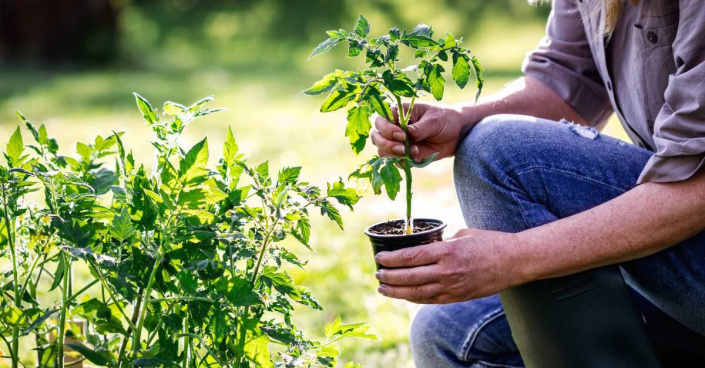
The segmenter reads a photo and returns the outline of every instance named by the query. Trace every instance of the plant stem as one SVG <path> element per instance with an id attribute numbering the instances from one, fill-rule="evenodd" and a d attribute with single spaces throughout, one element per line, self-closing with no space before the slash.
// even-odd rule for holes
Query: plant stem
<path id="1" fill-rule="evenodd" d="M 267 248 L 271 239 L 271 236 L 275 229 L 277 224 L 278 224 L 279 218 L 277 218 L 268 232 L 263 242 L 262 248 L 259 254 L 255 269 L 251 281 L 252 285 L 255 285 L 258 275 L 259 270 Z"/>
<path id="2" fill-rule="evenodd" d="M 8 240 L 10 247 L 13 271 L 13 282 L 15 307 L 21 310 L 21 296 L 19 286 L 18 264 L 17 260 L 16 247 L 14 236 L 14 222 L 10 222 L 8 211 L 8 200 L 4 182 L 0 187 L 2 189 L 3 201 L 3 211 L 5 224 L 8 234 Z M 12 347 L 8 346 L 12 360 L 12 368 L 18 368 L 19 364 L 19 326 L 14 326 L 12 329 Z"/>
<path id="3" fill-rule="evenodd" d="M 117 368 L 121 368 L 122 364 L 122 360 L 124 356 L 129 338 L 128 337 L 133 330 L 134 332 L 134 328 L 129 327 L 127 333 L 123 338 L 118 354 L 117 361 Z M 133 326 L 136 322 L 138 315 L 137 311 L 139 311 L 141 307 L 142 299 L 142 295 L 139 295 L 136 300 L 134 307 L 134 311 L 131 323 Z M 160 318 L 160 322 L 162 321 Z"/>
<path id="4" fill-rule="evenodd" d="M 69 273 L 64 271 L 63 279 L 61 301 L 61 308 L 60 315 L 59 330 L 57 338 L 57 354 L 58 368 L 64 368 L 64 346 L 66 319 L 68 295 L 69 290 L 68 289 Z M 59 257 L 66 257 L 62 250 Z"/>
<path id="5" fill-rule="evenodd" d="M 182 363 L 182 368 L 188 368 L 188 365 L 190 357 L 190 345 L 189 328 L 188 313 L 187 311 L 183 324 L 183 333 L 182 333 L 184 341 L 183 352 L 184 355 Z"/>
<path id="6" fill-rule="evenodd" d="M 140 309 L 138 321 L 134 332 L 133 345 L 133 352 L 135 355 L 138 351 L 140 346 L 141 331 L 143 327 L 147 309 L 148 303 L 143 303 L 142 309 Z M 148 300 L 149 298 L 156 274 L 159 267 L 164 256 L 162 252 L 159 251 L 153 267 L 148 280 L 148 283 L 144 291 L 143 300 Z"/>
<path id="7" fill-rule="evenodd" d="M 397 102 L 399 116 L 400 126 L 403 130 L 405 134 L 405 139 L 404 143 L 405 147 L 404 155 L 405 159 L 402 165 L 405 174 L 406 194 L 406 206 L 405 229 L 405 234 L 413 234 L 412 203 L 412 177 L 411 168 L 410 139 L 408 133 L 408 125 L 415 100 L 416 99 L 411 100 L 408 111 L 404 112 L 403 104 L 401 97 L 395 95 Z"/>

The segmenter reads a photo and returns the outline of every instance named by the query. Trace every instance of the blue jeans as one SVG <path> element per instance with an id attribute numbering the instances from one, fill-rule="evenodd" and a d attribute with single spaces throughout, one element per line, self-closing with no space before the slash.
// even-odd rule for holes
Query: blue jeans
<path id="1" fill-rule="evenodd" d="M 455 180 L 458 197 L 468 227 L 511 232 L 517 232 L 576 214 L 608 201 L 633 188 L 640 173 L 653 152 L 599 134 L 591 128 L 517 115 L 497 115 L 484 120 L 476 126 L 458 147 L 455 163 Z M 625 278 L 635 294 L 638 306 L 646 320 L 647 331 L 661 355 L 675 354 L 674 349 L 705 352 L 705 232 L 653 255 L 620 265 Z M 410 337 L 413 356 L 418 368 L 441 367 L 524 367 L 523 363 L 513 339 L 498 296 L 494 296 L 455 304 L 424 306 L 413 321 Z"/>

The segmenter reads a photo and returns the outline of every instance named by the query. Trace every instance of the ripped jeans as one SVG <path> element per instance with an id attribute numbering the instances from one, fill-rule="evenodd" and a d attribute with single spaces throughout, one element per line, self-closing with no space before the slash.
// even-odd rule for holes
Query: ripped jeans
<path id="1" fill-rule="evenodd" d="M 468 227 L 509 232 L 517 232 L 576 214 L 608 201 L 633 188 L 639 175 L 653 152 L 599 134 L 591 128 L 517 115 L 498 115 L 487 118 L 477 125 L 459 146 L 456 155 L 454 175 L 458 197 Z M 677 359 L 685 352 L 705 355 L 705 275 L 705 232 L 653 255 L 620 265 L 646 323 L 647 330 L 662 359 Z M 414 360 L 418 368 L 463 367 L 482 368 L 495 367 L 516 368 L 524 366 L 513 339 L 499 299 L 497 295 L 455 304 L 423 306 L 413 321 L 410 338 Z"/>

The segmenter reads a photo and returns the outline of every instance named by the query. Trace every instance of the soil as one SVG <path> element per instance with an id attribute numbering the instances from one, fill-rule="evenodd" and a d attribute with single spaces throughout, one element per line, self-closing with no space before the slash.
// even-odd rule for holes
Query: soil
<path id="1" fill-rule="evenodd" d="M 377 225 L 368 230 L 371 232 L 378 235 L 405 235 L 405 225 L 404 221 L 398 220 L 394 221 L 388 221 Z M 439 224 L 418 220 L 414 220 L 414 233 L 430 230 L 436 228 Z"/>

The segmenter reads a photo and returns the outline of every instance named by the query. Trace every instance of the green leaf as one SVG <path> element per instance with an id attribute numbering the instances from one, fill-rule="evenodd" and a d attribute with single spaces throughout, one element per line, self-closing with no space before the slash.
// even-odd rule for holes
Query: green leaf
<path id="1" fill-rule="evenodd" d="M 54 273 L 54 279 L 49 291 L 56 289 L 61 283 L 65 274 L 66 270 L 66 257 L 62 251 L 58 256 L 59 258 L 56 270 Z"/>
<path id="2" fill-rule="evenodd" d="M 293 184 L 297 182 L 299 178 L 301 167 L 286 167 L 279 171 L 278 176 L 278 184 Z"/>
<path id="3" fill-rule="evenodd" d="M 443 77 L 442 73 L 445 69 L 439 64 L 433 64 L 430 72 L 427 76 L 427 80 L 430 86 L 433 95 L 435 99 L 439 101 L 443 98 L 445 78 Z"/>
<path id="4" fill-rule="evenodd" d="M 347 38 L 348 33 L 344 29 L 341 29 L 337 30 L 330 30 L 325 32 L 332 38 L 335 38 L 339 40 L 343 40 Z"/>
<path id="5" fill-rule="evenodd" d="M 158 119 L 151 105 L 147 100 L 137 93 L 133 93 L 134 97 L 135 95 L 137 105 L 145 120 L 151 125 L 158 123 Z"/>
<path id="6" fill-rule="evenodd" d="M 401 39 L 403 43 L 413 48 L 425 47 L 429 47 L 438 45 L 438 42 L 432 38 L 433 32 L 431 28 L 423 23 L 419 23 L 413 30 L 407 34 L 402 35 Z"/>
<path id="7" fill-rule="evenodd" d="M 255 169 L 255 171 L 261 180 L 265 180 L 269 179 L 269 168 L 268 161 L 265 161 L 258 165 Z"/>
<path id="8" fill-rule="evenodd" d="M 114 216 L 110 228 L 110 234 L 120 243 L 124 242 L 125 240 L 129 238 L 136 233 L 136 232 L 132 224 L 131 218 L 127 208 L 123 208 L 120 214 Z"/>
<path id="9" fill-rule="evenodd" d="M 225 163 L 230 167 L 234 162 L 239 148 L 236 142 L 230 126 L 228 126 L 228 131 L 225 142 L 223 146 L 223 156 Z"/>
<path id="10" fill-rule="evenodd" d="M 476 101 L 478 100 L 482 90 L 484 83 L 483 73 L 484 69 L 477 58 L 474 55 L 471 59 L 474 73 L 476 78 L 477 84 Z"/>
<path id="11" fill-rule="evenodd" d="M 460 89 L 465 87 L 469 79 L 470 68 L 467 59 L 466 55 L 459 55 L 456 53 L 453 58 L 454 64 L 453 63 L 452 75 L 453 79 L 456 83 Z"/>
<path id="12" fill-rule="evenodd" d="M 383 74 L 383 78 L 385 86 L 396 96 L 409 97 L 416 97 L 417 93 L 414 84 L 408 76 L 404 73 L 400 71 L 393 73 L 389 70 L 386 70 Z"/>
<path id="13" fill-rule="evenodd" d="M 347 57 L 354 57 L 359 56 L 362 52 L 364 48 L 363 44 L 360 42 L 356 40 L 351 40 L 349 43 L 348 52 Z"/>
<path id="14" fill-rule="evenodd" d="M 338 44 L 340 40 L 337 38 L 332 37 L 327 39 L 321 43 L 314 49 L 312 53 L 309 57 L 308 60 L 310 60 L 316 56 L 325 53 L 329 51 Z"/>
<path id="15" fill-rule="evenodd" d="M 349 138 L 350 143 L 354 152 L 358 155 L 364 148 L 371 128 L 371 124 L 369 119 L 371 114 L 371 110 L 369 106 L 366 106 L 355 106 L 348 111 L 346 131 L 345 132 L 345 136 Z"/>
<path id="16" fill-rule="evenodd" d="M 164 103 L 163 108 L 165 114 L 171 116 L 178 117 L 183 115 L 187 113 L 187 108 L 184 106 L 174 102 L 168 101 Z"/>
<path id="17" fill-rule="evenodd" d="M 327 185 L 327 196 L 335 198 L 340 204 L 347 206 L 352 210 L 352 206 L 356 204 L 361 197 L 358 192 L 355 188 L 347 188 L 344 183 L 342 179 L 337 180 L 339 181 Z"/>
<path id="18" fill-rule="evenodd" d="M 9 161 L 10 166 L 18 166 L 21 162 L 22 158 L 22 154 L 24 150 L 24 146 L 23 139 L 21 133 L 19 125 L 11 136 L 9 141 L 6 147 L 7 156 L 9 157 Z"/>
<path id="19" fill-rule="evenodd" d="M 208 174 L 209 172 L 206 168 L 209 156 L 207 138 L 205 138 L 196 144 L 189 150 L 184 158 L 179 162 L 179 174 L 182 180 L 183 180 L 187 183 L 195 178 L 202 177 Z"/>
<path id="20" fill-rule="evenodd" d="M 382 95 L 377 88 L 368 88 L 370 92 L 369 91 L 366 97 L 366 100 L 379 115 L 391 122 L 395 120 L 390 105 L 385 101 L 386 97 Z"/>
<path id="21" fill-rule="evenodd" d="M 386 192 L 389 198 L 393 200 L 397 197 L 396 196 L 400 190 L 400 183 L 402 180 L 399 170 L 393 161 L 388 161 L 380 168 L 380 173 L 382 181 L 384 184 Z"/>
<path id="22" fill-rule="evenodd" d="M 338 70 L 334 72 L 326 75 L 320 80 L 315 83 L 308 89 L 302 92 L 305 94 L 312 95 L 316 95 L 327 91 L 334 87 L 338 80 L 339 76 L 341 76 L 343 72 Z"/>
<path id="23" fill-rule="evenodd" d="M 226 298 L 235 306 L 249 306 L 261 303 L 261 300 L 259 296 L 253 289 L 252 283 L 247 279 L 234 277 L 231 281 L 230 289 L 226 295 Z"/>
<path id="24" fill-rule="evenodd" d="M 355 96 L 359 89 L 356 85 L 350 84 L 341 85 L 331 91 L 327 98 L 323 103 L 320 110 L 322 112 L 328 112 L 335 111 L 346 106 L 349 102 L 353 100 Z"/>
<path id="25" fill-rule="evenodd" d="M 274 365 L 270 360 L 270 353 L 268 348 L 269 344 L 269 339 L 267 335 L 258 331 L 259 334 L 249 338 L 246 342 L 244 348 L 244 352 L 247 359 L 254 363 L 256 367 L 269 368 L 275 367 Z"/>
<path id="26" fill-rule="evenodd" d="M 343 230 L 343 221 L 339 211 L 328 201 L 323 201 L 321 205 L 321 214 L 326 215 L 338 225 Z"/>
<path id="27" fill-rule="evenodd" d="M 366 18 L 361 15 L 360 15 L 356 23 L 354 28 L 354 32 L 358 35 L 363 38 L 367 36 L 369 33 L 370 29 L 370 25 Z"/>
<path id="28" fill-rule="evenodd" d="M 414 167 L 418 168 L 422 168 L 427 166 L 431 163 L 437 158 L 438 154 L 439 153 L 435 153 L 418 162 L 417 162 L 413 160 L 409 160 L 409 164 Z"/>
<path id="29" fill-rule="evenodd" d="M 68 342 L 64 345 L 74 350 L 84 356 L 88 360 L 94 364 L 101 366 L 106 366 L 110 361 L 109 359 L 80 343 Z"/>

